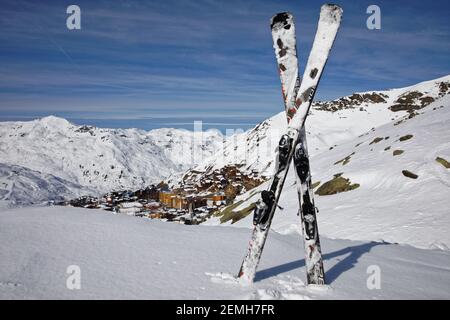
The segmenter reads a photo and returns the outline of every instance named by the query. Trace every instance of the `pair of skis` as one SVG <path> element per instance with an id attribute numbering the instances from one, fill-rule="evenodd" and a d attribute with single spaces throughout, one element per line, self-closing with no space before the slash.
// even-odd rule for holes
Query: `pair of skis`
<path id="1" fill-rule="evenodd" d="M 238 277 L 246 282 L 253 282 L 271 224 L 292 159 L 294 159 L 294 165 L 296 172 L 296 181 L 299 198 L 301 219 L 305 250 L 305 263 L 307 270 L 307 284 L 325 284 L 325 279 L 312 190 L 304 124 L 307 115 L 339 27 L 342 16 L 342 10 L 338 5 L 326 4 L 321 7 L 320 16 L 317 31 L 304 73 L 302 82 L 298 75 L 298 62 L 296 48 L 295 28 L 293 16 L 288 13 L 276 14 L 271 21 L 271 26 L 275 52 L 278 64 L 288 123 L 287 132 L 281 137 L 278 148 L 275 172 L 269 189 L 262 192 L 254 213 L 254 227 L 248 250 L 240 269 Z"/>

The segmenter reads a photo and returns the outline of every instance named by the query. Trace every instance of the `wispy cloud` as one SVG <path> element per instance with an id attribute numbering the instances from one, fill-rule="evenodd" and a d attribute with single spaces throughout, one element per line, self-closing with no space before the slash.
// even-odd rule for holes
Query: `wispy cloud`
<path id="1" fill-rule="evenodd" d="M 65 26 L 66 3 L 49 1 L 3 0 L 0 21 L 0 119 L 56 113 L 64 116 L 99 120 L 112 120 L 160 119 L 162 125 L 166 116 L 209 119 L 220 117 L 232 119 L 237 123 L 249 123 L 241 119 L 261 120 L 283 109 L 268 23 L 274 13 L 288 10 L 296 15 L 300 61 L 303 69 L 314 36 L 320 4 L 303 1 L 252 0 L 246 1 L 185 0 L 181 1 L 76 1 L 82 10 L 82 31 L 68 31 Z M 365 26 L 367 1 L 343 0 L 344 21 L 317 95 L 317 99 L 328 99 L 358 91 L 404 86 L 450 73 L 449 51 L 450 29 L 447 22 L 448 1 L 428 3 L 410 1 L 407 5 L 385 0 L 377 1 L 382 10 L 382 31 L 369 31 Z M 223 122 L 210 120 L 210 124 Z"/>

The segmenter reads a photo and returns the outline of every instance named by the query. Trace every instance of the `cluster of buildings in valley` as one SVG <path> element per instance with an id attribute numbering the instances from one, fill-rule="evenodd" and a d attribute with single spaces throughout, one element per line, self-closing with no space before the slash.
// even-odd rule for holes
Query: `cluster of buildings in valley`
<path id="1" fill-rule="evenodd" d="M 123 214 L 144 217 L 162 219 L 188 224 L 199 224 L 209 218 L 214 212 L 222 207 L 226 204 L 226 198 L 223 193 L 195 194 L 187 194 L 179 190 L 170 190 L 165 186 L 151 186 L 135 191 L 129 191 L 129 190 L 112 192 L 99 197 L 85 196 L 65 202 L 64 205 L 96 209 L 101 209 Z"/>
<path id="2" fill-rule="evenodd" d="M 85 196 L 65 202 L 64 204 L 78 207 L 102 209 L 124 214 L 175 221 L 187 224 L 199 224 L 211 217 L 213 213 L 233 201 L 235 197 L 261 184 L 264 180 L 258 177 L 256 173 L 243 174 L 238 166 L 228 165 L 220 169 L 208 168 L 203 172 L 192 170 L 188 171 L 177 186 L 170 189 L 167 184 L 162 183 L 135 191 L 124 191 L 112 192 L 99 197 Z"/>

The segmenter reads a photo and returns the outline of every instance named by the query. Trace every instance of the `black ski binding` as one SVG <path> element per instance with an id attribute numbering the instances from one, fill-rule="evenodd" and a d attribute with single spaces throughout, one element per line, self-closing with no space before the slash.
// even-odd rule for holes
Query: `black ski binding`
<path id="1" fill-rule="evenodd" d="M 281 137 L 281 138 L 279 142 L 278 151 L 278 169 L 277 171 L 279 172 L 285 169 L 285 168 L 288 164 L 288 159 L 291 148 L 292 143 L 292 138 L 286 134 Z"/>
<path id="2" fill-rule="evenodd" d="M 297 173 L 297 174 L 303 184 L 306 180 L 309 172 L 309 161 L 301 144 L 298 144 L 295 151 L 294 156 L 294 163 Z"/>
<path id="3" fill-rule="evenodd" d="M 269 213 L 273 205 L 275 198 L 274 192 L 265 190 L 261 192 L 261 201 L 258 202 L 254 211 L 253 224 L 256 225 L 260 225 L 261 229 L 265 229 L 268 221 L 269 215 Z"/>
<path id="4" fill-rule="evenodd" d="M 316 209 L 313 203 L 312 203 L 308 194 L 307 194 L 303 196 L 303 201 L 302 208 L 304 224 L 306 236 L 307 240 L 314 239 L 316 238 L 316 220 L 315 215 Z"/>

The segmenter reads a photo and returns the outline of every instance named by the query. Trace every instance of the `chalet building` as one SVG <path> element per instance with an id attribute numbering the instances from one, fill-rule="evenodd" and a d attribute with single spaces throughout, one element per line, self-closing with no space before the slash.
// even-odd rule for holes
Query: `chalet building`
<path id="1" fill-rule="evenodd" d="M 208 197 L 207 198 L 207 205 L 208 207 L 219 206 L 225 203 L 226 199 L 226 196 L 223 194 L 214 194 Z"/>
<path id="2" fill-rule="evenodd" d="M 203 197 L 191 197 L 189 202 L 193 204 L 193 208 L 197 208 L 202 207 L 207 205 L 207 199 Z"/>
<path id="3" fill-rule="evenodd" d="M 189 205 L 188 200 L 187 198 L 181 195 L 176 195 L 178 196 L 172 197 L 172 206 L 170 207 L 177 209 L 188 209 Z"/>
<path id="4" fill-rule="evenodd" d="M 156 213 L 150 213 L 149 216 L 151 219 L 161 219 L 162 217 L 162 213 L 160 212 L 154 212 Z"/>
<path id="5" fill-rule="evenodd" d="M 103 199 L 103 201 L 107 203 L 108 204 L 112 205 L 113 203 L 114 197 L 110 194 L 106 194 Z"/>
<path id="6" fill-rule="evenodd" d="M 134 191 L 134 196 L 135 196 L 139 199 L 150 201 L 152 200 L 154 201 L 158 201 L 159 199 L 159 195 L 160 191 L 159 190 L 156 186 L 152 185 L 153 186 L 148 186 L 147 188 L 138 190 L 135 192 Z"/>
<path id="7" fill-rule="evenodd" d="M 226 196 L 223 194 L 216 194 L 212 196 L 211 199 L 211 200 L 215 202 L 219 201 L 223 201 L 226 200 Z"/>
<path id="8" fill-rule="evenodd" d="M 159 202 L 163 205 L 168 207 L 172 207 L 172 198 L 176 196 L 176 194 L 172 192 L 166 191 L 160 191 L 159 194 Z"/>
<path id="9" fill-rule="evenodd" d="M 118 212 L 123 214 L 130 215 L 135 215 L 141 212 L 143 207 L 143 206 L 141 203 L 137 202 L 129 202 L 125 203 L 121 203 L 119 206 Z"/>
<path id="10" fill-rule="evenodd" d="M 145 204 L 144 203 L 144 208 L 148 210 L 155 210 L 160 208 L 161 206 L 161 204 L 157 201 L 152 201 L 150 202 L 149 202 Z"/>
<path id="11" fill-rule="evenodd" d="M 177 194 L 172 192 L 160 192 L 159 195 L 159 202 L 165 206 L 169 208 L 180 209 L 187 209 L 189 201 L 188 200 L 184 195 Z"/>

